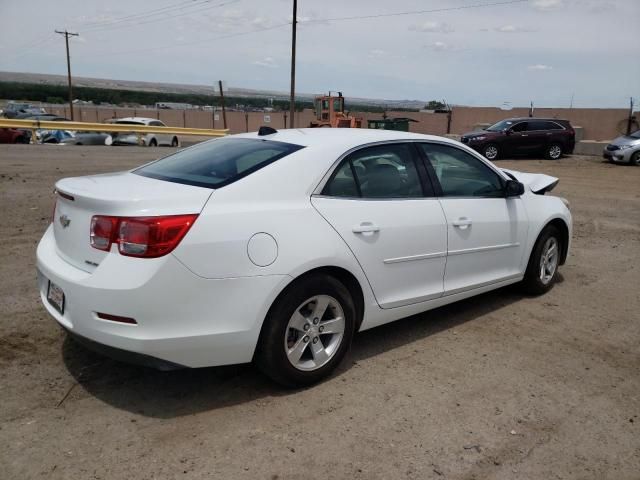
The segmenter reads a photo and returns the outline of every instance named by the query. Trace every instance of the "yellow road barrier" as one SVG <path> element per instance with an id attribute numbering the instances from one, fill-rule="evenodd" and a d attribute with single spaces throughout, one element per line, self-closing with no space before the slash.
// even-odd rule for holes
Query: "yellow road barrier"
<path id="1" fill-rule="evenodd" d="M 32 131 L 32 142 L 36 139 L 35 131 L 40 129 L 49 130 L 64 130 L 90 132 L 103 132 L 107 133 L 126 132 L 131 132 L 139 134 L 155 133 L 159 134 L 178 135 L 192 135 L 201 136 L 220 137 L 228 135 L 229 129 L 204 129 L 172 127 L 149 126 L 129 124 L 98 123 L 59 121 L 17 120 L 0 118 L 0 128 L 12 128 Z"/>

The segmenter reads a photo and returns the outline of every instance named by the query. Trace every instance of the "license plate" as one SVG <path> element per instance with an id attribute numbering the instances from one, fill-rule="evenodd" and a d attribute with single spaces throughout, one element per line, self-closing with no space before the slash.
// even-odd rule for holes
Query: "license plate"
<path id="1" fill-rule="evenodd" d="M 52 282 L 50 281 L 48 282 L 47 297 L 48 302 L 61 314 L 65 313 L 64 312 L 65 302 L 65 296 L 63 290 Z"/>

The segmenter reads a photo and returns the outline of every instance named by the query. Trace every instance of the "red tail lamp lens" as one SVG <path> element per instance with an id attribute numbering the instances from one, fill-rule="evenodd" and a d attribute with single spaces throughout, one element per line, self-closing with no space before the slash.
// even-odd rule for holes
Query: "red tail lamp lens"
<path id="1" fill-rule="evenodd" d="M 96 216 L 92 217 L 90 237 L 92 247 L 102 250 L 109 251 L 112 243 L 117 243 L 119 252 L 123 255 L 146 258 L 160 257 L 169 253 L 177 246 L 196 220 L 197 214 L 181 215 L 150 217 L 122 217 Z"/>
<path id="2" fill-rule="evenodd" d="M 109 251 L 112 243 L 118 220 L 117 217 L 99 216 L 92 217 L 90 232 L 90 243 L 92 247 L 100 250 Z"/>

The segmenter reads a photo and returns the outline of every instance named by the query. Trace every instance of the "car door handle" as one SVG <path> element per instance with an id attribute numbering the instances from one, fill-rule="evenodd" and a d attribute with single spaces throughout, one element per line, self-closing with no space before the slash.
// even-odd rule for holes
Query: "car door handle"
<path id="1" fill-rule="evenodd" d="M 352 230 L 355 233 L 374 233 L 379 231 L 380 229 L 379 227 L 371 222 L 363 222 L 353 227 Z"/>
<path id="2" fill-rule="evenodd" d="M 522 137 L 526 137 L 529 135 L 527 134 L 521 134 Z"/>
<path id="3" fill-rule="evenodd" d="M 472 225 L 472 220 L 466 217 L 462 217 L 452 222 L 452 225 L 461 229 L 465 229 Z"/>

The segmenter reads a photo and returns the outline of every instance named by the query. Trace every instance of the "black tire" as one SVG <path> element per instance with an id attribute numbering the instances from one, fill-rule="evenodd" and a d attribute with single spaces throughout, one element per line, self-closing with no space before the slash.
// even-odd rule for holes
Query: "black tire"
<path id="1" fill-rule="evenodd" d="M 563 150 L 562 145 L 557 143 L 549 144 L 545 150 L 545 158 L 551 160 L 557 160 L 561 158 L 563 154 Z"/>
<path id="2" fill-rule="evenodd" d="M 155 138 L 152 138 L 149 143 L 149 146 L 152 147 L 157 147 L 157 142 Z"/>
<path id="3" fill-rule="evenodd" d="M 629 160 L 630 165 L 636 166 L 640 166 L 640 151 L 636 151 L 630 158 L 630 162 Z"/>
<path id="4" fill-rule="evenodd" d="M 20 136 L 15 139 L 15 143 L 18 144 L 28 144 L 29 142 L 29 140 L 24 136 Z"/>
<path id="5" fill-rule="evenodd" d="M 173 146 L 174 148 L 179 146 L 179 142 L 177 137 L 173 137 L 171 144 L 172 148 Z"/>
<path id="6" fill-rule="evenodd" d="M 484 157 L 491 161 L 499 159 L 501 154 L 499 147 L 495 144 L 489 144 L 484 147 L 483 146 L 482 153 Z"/>
<path id="7" fill-rule="evenodd" d="M 556 282 L 561 253 L 563 249 L 563 244 L 561 234 L 556 227 L 549 225 L 542 230 L 533 248 L 521 286 L 525 293 L 533 295 L 540 295 L 549 291 Z M 541 278 L 541 259 L 545 245 L 550 238 L 555 238 L 557 243 L 556 262 L 556 268 L 550 280 L 545 283 Z"/>
<path id="8" fill-rule="evenodd" d="M 348 289 L 334 277 L 324 274 L 309 274 L 298 279 L 281 294 L 269 310 L 262 329 L 254 358 L 255 364 L 268 376 L 276 382 L 284 386 L 293 388 L 311 385 L 327 377 L 339 364 L 349 349 L 354 335 L 356 319 L 356 310 Z M 307 300 L 318 295 L 328 295 L 338 302 L 343 311 L 345 319 L 345 327 L 342 339 L 335 352 L 326 364 L 314 370 L 301 370 L 297 368 L 289 361 L 285 348 L 285 340 L 289 321 L 297 308 Z"/>

